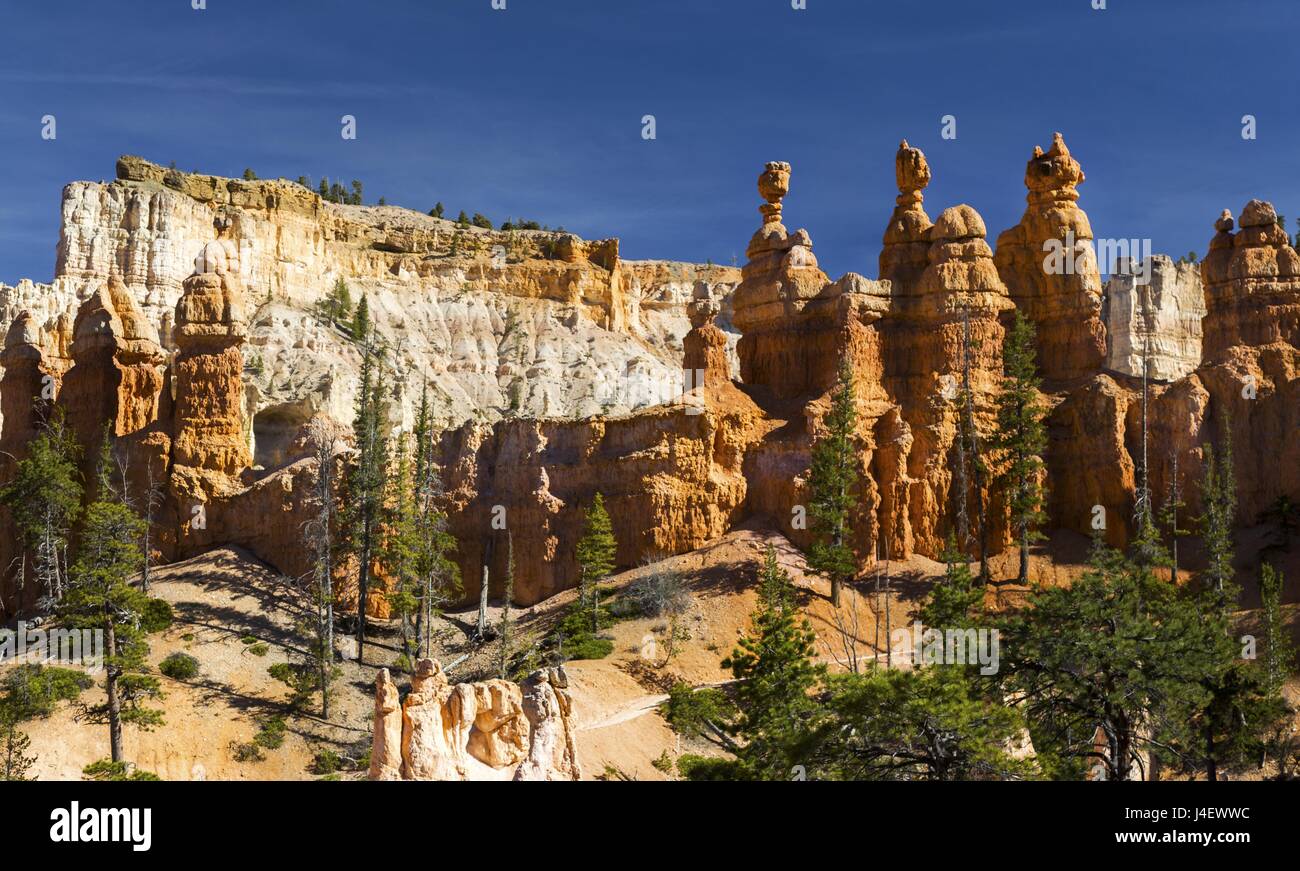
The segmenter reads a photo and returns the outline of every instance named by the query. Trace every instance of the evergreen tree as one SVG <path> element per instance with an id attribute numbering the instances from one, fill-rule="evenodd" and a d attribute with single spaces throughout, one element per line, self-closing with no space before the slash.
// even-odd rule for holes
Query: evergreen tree
<path id="1" fill-rule="evenodd" d="M 1195 603 L 1180 596 L 1177 589 L 1157 578 L 1150 567 L 1139 565 L 1097 542 L 1087 572 L 1068 586 L 1036 589 L 1026 609 L 1001 619 L 1001 648 L 1014 654 L 1002 663 L 998 676 L 1002 697 L 1018 699 L 1042 767 L 1051 776 L 1075 780 L 1090 771 L 1097 778 L 1115 782 L 1146 777 L 1139 764 L 1145 751 L 1156 749 L 1158 738 L 1204 703 L 1206 695 L 1200 681 L 1214 666 L 1218 636 L 1203 621 Z"/>
<path id="2" fill-rule="evenodd" d="M 394 586 L 386 597 L 391 610 L 399 621 L 402 651 L 398 665 L 402 670 L 413 673 L 416 659 L 418 631 L 414 625 L 420 601 L 416 568 L 416 557 L 420 542 L 420 528 L 414 488 L 414 476 L 405 440 L 398 438 L 396 445 L 397 458 L 395 472 L 388 481 L 388 494 L 382 506 L 385 532 L 378 552 L 378 562 Z"/>
<path id="3" fill-rule="evenodd" d="M 595 602 L 598 598 L 595 594 L 595 585 L 611 574 L 615 566 L 617 543 L 612 530 L 612 524 L 604 504 L 603 495 L 597 491 L 590 507 L 584 511 L 583 532 L 576 548 L 576 556 L 580 573 L 580 601 L 585 606 Z"/>
<path id="4" fill-rule="evenodd" d="M 250 168 L 246 168 L 243 172 L 242 176 L 244 180 L 257 180 L 258 177 L 254 170 Z"/>
<path id="5" fill-rule="evenodd" d="M 30 738 L 22 731 L 18 729 L 18 720 L 16 714 L 0 703 L 0 782 L 26 781 L 33 779 L 27 776 L 37 760 L 30 753 Z"/>
<path id="6" fill-rule="evenodd" d="M 363 186 L 361 181 L 354 179 L 351 183 L 352 192 L 350 198 L 350 203 L 356 205 L 361 205 L 363 202 Z"/>
<path id="7" fill-rule="evenodd" d="M 456 223 L 460 228 L 468 228 L 470 225 L 469 219 L 464 210 L 460 210 Z"/>
<path id="8" fill-rule="evenodd" d="M 941 781 L 992 779 L 1024 779 L 1034 771 L 1029 763 L 1012 758 L 1007 749 L 1019 736 L 1024 725 L 1014 709 L 975 696 L 959 669 L 939 666 L 907 670 L 874 668 L 864 673 L 831 676 L 822 724 L 799 742 L 799 757 L 824 780 Z"/>
<path id="9" fill-rule="evenodd" d="M 831 407 L 823 422 L 825 432 L 812 448 L 808 485 L 809 499 L 808 513 L 812 520 L 815 539 L 808 557 L 809 566 L 829 579 L 831 587 L 830 602 L 838 608 L 842 586 L 856 575 L 857 565 L 851 545 L 854 490 L 858 482 L 857 453 L 853 440 L 857 422 L 853 374 L 847 359 L 841 361 L 836 386 L 831 397 Z"/>
<path id="10" fill-rule="evenodd" d="M 1018 310 L 1004 344 L 1004 374 L 997 402 L 997 429 L 991 440 L 1003 468 L 998 478 L 1007 497 L 1011 524 L 1020 547 L 1019 583 L 1028 583 L 1029 551 L 1031 543 L 1043 539 L 1038 527 L 1044 522 L 1042 480 L 1044 469 L 1042 454 L 1046 446 L 1046 431 L 1043 421 L 1045 410 L 1040 402 L 1038 390 L 1039 382 L 1035 361 L 1035 333 L 1032 325 Z"/>
<path id="11" fill-rule="evenodd" d="M 373 342 L 372 329 L 367 296 L 363 294 L 357 305 L 353 315 L 350 330 L 353 341 L 369 347 Z"/>
<path id="12" fill-rule="evenodd" d="M 357 452 L 347 476 L 347 499 L 343 521 L 346 550 L 358 560 L 358 613 L 356 633 L 359 662 L 363 662 L 367 611 L 372 568 L 380 543 L 383 504 L 388 472 L 388 456 L 386 435 L 387 404 L 384 398 L 384 359 L 382 351 L 367 341 L 363 354 L 360 389 L 358 393 L 353 428 Z"/>
<path id="13" fill-rule="evenodd" d="M 1280 692 L 1285 681 L 1295 665 L 1295 648 L 1286 629 L 1281 603 L 1284 576 L 1272 565 L 1266 562 L 1261 565 L 1260 576 L 1261 613 L 1265 648 L 1265 685 L 1270 692 Z"/>
<path id="14" fill-rule="evenodd" d="M 792 766 L 797 763 L 795 741 L 812 728 L 819 707 L 811 694 L 821 681 L 825 668 L 814 663 L 815 634 L 796 606 L 793 586 L 787 573 L 781 570 L 771 554 L 764 562 L 759 582 L 760 598 L 746 634 L 740 638 L 734 651 L 722 664 L 736 679 L 736 699 L 739 715 L 731 730 L 741 740 L 733 775 L 739 779 L 778 780 L 790 778 Z"/>
<path id="15" fill-rule="evenodd" d="M 335 651 L 334 644 L 334 535 L 336 496 L 334 486 L 335 439 L 329 425 L 317 418 L 309 424 L 308 436 L 317 464 L 317 480 L 314 494 L 315 514 L 304 526 L 306 542 L 313 555 L 312 582 L 315 617 L 313 637 L 316 650 L 317 679 L 322 698 L 322 718 L 329 719 L 331 693 L 330 686 L 334 672 Z"/>
<path id="16" fill-rule="evenodd" d="M 975 624 L 982 612 L 985 592 L 983 584 L 977 582 L 957 548 L 955 539 L 950 535 L 942 558 L 946 564 L 945 575 L 932 590 L 928 601 L 917 615 L 925 626 L 940 629 L 968 627 Z"/>
<path id="17" fill-rule="evenodd" d="M 451 556 L 456 547 L 455 539 L 447 530 L 447 517 L 438 504 L 442 493 L 439 484 L 439 470 L 434 459 L 432 419 L 427 384 L 423 388 L 413 436 L 415 444 L 414 478 L 415 482 L 416 523 L 418 528 L 418 545 L 413 556 L 413 569 L 419 585 L 419 601 L 416 618 L 416 659 L 429 655 L 431 625 L 441 603 L 458 595 L 461 589 L 459 568 Z"/>
<path id="18" fill-rule="evenodd" d="M 1239 658 L 1239 649 L 1233 637 L 1234 610 L 1239 592 L 1235 581 L 1233 531 L 1236 509 L 1236 488 L 1232 456 L 1230 423 L 1225 422 L 1223 450 L 1218 458 L 1207 444 L 1202 496 L 1204 512 L 1201 518 L 1202 538 L 1207 551 L 1207 567 L 1202 574 L 1200 595 L 1195 598 L 1200 624 L 1213 640 L 1213 648 L 1197 681 L 1203 694 L 1199 704 L 1187 715 L 1172 723 L 1165 741 L 1166 751 L 1177 769 L 1193 775 L 1203 772 L 1207 780 L 1216 781 L 1222 772 L 1248 766 L 1257 758 L 1270 732 L 1287 711 L 1279 691 L 1269 686 L 1267 668 Z"/>
<path id="19" fill-rule="evenodd" d="M 143 624 L 148 598 L 130 583 L 131 576 L 139 570 L 142 560 L 139 545 L 141 520 L 125 505 L 115 499 L 110 480 L 111 448 L 107 430 L 98 465 L 96 499 L 86 508 L 78 555 L 70 572 L 70 586 L 57 611 L 66 626 L 102 631 L 104 641 L 107 702 L 87 710 L 91 720 L 109 725 L 111 761 L 122 762 L 121 736 L 123 723 L 149 730 L 162 723 L 162 711 L 143 707 L 148 699 L 162 696 L 158 680 L 147 674 L 146 656 L 148 651 Z"/>
<path id="20" fill-rule="evenodd" d="M 73 435 L 66 425 L 62 408 L 56 408 L 38 436 L 28 446 L 28 455 L 17 463 L 13 479 L 0 488 L 0 503 L 9 509 L 13 530 L 25 551 L 31 553 L 34 577 L 42 591 L 41 601 L 47 607 L 57 604 L 66 589 L 68 569 L 68 547 L 72 526 L 81 510 L 82 490 L 76 463 L 80 452 Z M 17 587 L 20 591 L 26 585 L 27 559 L 17 561 Z"/>
<path id="21" fill-rule="evenodd" d="M 429 212 L 430 216 L 438 218 L 443 218 L 445 209 L 443 204 L 440 200 Z"/>

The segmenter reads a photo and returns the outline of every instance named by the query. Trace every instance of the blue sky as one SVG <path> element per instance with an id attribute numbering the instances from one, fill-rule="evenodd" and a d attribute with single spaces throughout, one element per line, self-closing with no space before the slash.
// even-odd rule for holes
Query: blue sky
<path id="1" fill-rule="evenodd" d="M 1290 0 L 1109 0 L 1101 12 L 1088 0 L 810 0 L 795 12 L 788 0 L 508 0 L 505 12 L 485 0 L 259 2 L 212 0 L 195 12 L 187 0 L 0 2 L 0 281 L 51 279 L 62 185 L 71 180 L 112 178 L 117 154 L 134 153 L 184 169 L 235 176 L 250 166 L 262 176 L 362 178 L 367 197 L 427 211 L 438 199 L 450 210 L 529 218 L 590 237 L 621 236 L 624 257 L 731 262 L 759 224 L 755 178 L 765 160 L 788 160 L 795 166 L 785 223 L 808 228 L 823 266 L 833 277 L 851 269 L 875 277 L 881 233 L 894 202 L 893 155 L 902 136 L 926 151 L 935 175 L 925 200 L 932 218 L 945 206 L 967 201 L 983 214 L 991 236 L 1017 221 L 1024 207 L 1023 170 L 1032 149 L 1060 129 L 1088 176 L 1080 199 L 1099 237 L 1150 237 L 1157 252 L 1204 252 L 1216 215 L 1255 196 L 1272 200 L 1292 225 L 1300 212 L 1300 68 L 1295 47 L 1300 3 Z M 341 139 L 339 117 L 357 116 L 358 139 Z M 40 118 L 56 115 L 58 139 L 42 141 Z M 940 139 L 941 116 L 957 117 L 957 139 Z M 1243 141 L 1241 117 L 1257 117 L 1258 139 Z M 644 114 L 657 118 L 657 140 L 640 138 Z"/>

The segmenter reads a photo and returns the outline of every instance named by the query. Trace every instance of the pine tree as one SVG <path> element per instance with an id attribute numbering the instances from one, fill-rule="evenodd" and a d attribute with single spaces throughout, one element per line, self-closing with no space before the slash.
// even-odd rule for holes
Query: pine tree
<path id="1" fill-rule="evenodd" d="M 111 444 L 106 433 L 98 464 L 96 498 L 85 510 L 78 555 L 71 569 L 69 589 L 59 605 L 58 614 L 68 627 L 101 630 L 104 640 L 107 702 L 88 709 L 91 720 L 109 725 L 111 761 L 122 762 L 122 724 L 130 724 L 148 730 L 162 723 L 161 711 L 144 707 L 145 700 L 162 696 L 158 680 L 148 675 L 145 659 L 148 649 L 142 622 L 148 598 L 130 583 L 131 576 L 140 569 L 142 558 L 139 546 L 141 520 L 114 496 L 110 480 Z"/>
<path id="2" fill-rule="evenodd" d="M 441 494 L 438 468 L 434 458 L 432 421 L 427 384 L 423 386 L 413 437 L 415 444 L 415 497 L 418 531 L 418 545 L 414 558 L 414 571 L 418 581 L 420 599 L 416 619 L 416 659 L 429 655 L 431 622 L 441 603 L 459 594 L 461 588 L 459 568 L 451 557 L 456 547 L 455 539 L 447 531 L 447 517 L 438 504 Z"/>
<path id="3" fill-rule="evenodd" d="M 358 613 L 356 634 L 358 649 L 358 663 L 363 661 L 367 610 L 372 567 L 380 541 L 383 504 L 388 472 L 388 456 L 386 435 L 387 404 L 384 398 L 384 359 L 382 351 L 367 341 L 363 354 L 360 386 L 353 425 L 357 454 L 347 476 L 347 499 L 343 525 L 346 550 L 358 560 Z"/>
<path id="4" fill-rule="evenodd" d="M 1186 507 L 1182 499 L 1178 481 L 1178 458 L 1177 449 L 1170 450 L 1170 477 L 1168 493 L 1157 519 L 1160 526 L 1163 527 L 1169 537 L 1170 565 L 1170 583 L 1177 584 L 1179 563 L 1178 550 L 1179 537 L 1188 533 L 1179 526 L 1179 511 Z"/>
<path id="5" fill-rule="evenodd" d="M 35 757 L 29 754 L 31 740 L 23 731 L 19 730 L 17 717 L 0 705 L 0 782 L 26 781 L 31 779 L 28 774 L 37 761 Z"/>
<path id="6" fill-rule="evenodd" d="M 363 294 L 357 305 L 352 317 L 350 328 L 353 341 L 368 347 L 372 344 L 373 337 L 367 296 Z"/>
<path id="7" fill-rule="evenodd" d="M 1003 467 L 998 479 L 1007 497 L 1011 525 L 1020 546 L 1019 583 L 1028 583 L 1030 544 L 1043 538 L 1037 528 L 1044 522 L 1042 480 L 1044 469 L 1042 455 L 1046 445 L 1046 431 L 1043 421 L 1045 410 L 1040 403 L 1038 388 L 1040 383 L 1035 364 L 1035 336 L 1032 324 L 1017 311 L 1004 345 L 1004 374 L 997 402 L 997 429 L 991 440 Z"/>
<path id="8" fill-rule="evenodd" d="M 1018 699 L 1044 770 L 1051 776 L 1076 780 L 1090 770 L 1097 779 L 1120 781 L 1146 777 L 1140 766 L 1144 751 L 1157 749 L 1159 740 L 1205 702 L 1206 694 L 1200 682 L 1213 668 L 1220 636 L 1204 622 L 1197 606 L 1152 572 L 1099 543 L 1093 550 L 1088 571 L 1068 586 L 1036 589 L 1024 610 L 1000 619 L 1001 650 L 1009 652 L 997 673 L 1001 697 Z"/>
<path id="9" fill-rule="evenodd" d="M 1288 676 L 1295 665 L 1295 648 L 1286 629 L 1281 603 L 1284 576 L 1271 564 L 1266 562 L 1261 565 L 1259 582 L 1265 651 L 1265 686 L 1272 692 L 1280 692 Z"/>
<path id="10" fill-rule="evenodd" d="M 739 639 L 736 649 L 722 664 L 736 678 L 738 717 L 731 730 L 740 740 L 735 775 L 741 779 L 776 780 L 789 778 L 795 760 L 793 749 L 795 741 L 812 726 L 819 706 L 810 694 L 821 681 L 825 669 L 814 662 L 816 636 L 807 620 L 800 615 L 788 574 L 780 569 L 771 553 L 765 560 L 759 582 L 760 598 L 746 634 Z"/>
<path id="11" fill-rule="evenodd" d="M 799 758 L 823 780 L 936 781 L 1022 779 L 1033 775 L 1032 763 L 1012 758 L 1008 751 L 1024 729 L 1018 713 L 1002 703 L 979 698 L 959 669 L 943 666 L 908 669 L 872 669 L 862 674 L 833 675 L 828 681 L 823 722 L 797 745 Z"/>
<path id="12" fill-rule="evenodd" d="M 80 450 L 71 431 L 66 425 L 63 408 L 56 408 L 36 439 L 28 444 L 28 455 L 17 463 L 13 479 L 0 488 L 0 503 L 9 509 L 14 531 L 26 551 L 31 553 L 35 580 L 42 590 L 41 601 L 47 607 L 53 606 L 62 597 L 67 580 L 68 546 L 72 528 L 81 508 L 82 489 L 76 464 Z M 17 589 L 25 587 L 27 559 L 17 561 Z"/>
<path id="13" fill-rule="evenodd" d="M 974 624 L 982 612 L 985 592 L 982 584 L 978 583 L 957 547 L 955 538 L 949 536 L 942 558 L 946 565 L 945 575 L 931 591 L 929 600 L 918 615 L 924 626 L 940 629 L 969 627 Z"/>
<path id="14" fill-rule="evenodd" d="M 1233 567 L 1233 530 L 1236 512 L 1236 489 L 1230 421 L 1225 421 L 1222 449 L 1217 456 L 1211 445 L 1203 445 L 1203 452 L 1205 457 L 1202 496 L 1203 512 L 1199 519 L 1203 542 L 1207 552 L 1207 565 L 1201 576 L 1203 588 L 1216 596 L 1220 608 L 1226 608 L 1228 603 L 1236 600 L 1235 571 Z"/>
<path id="15" fill-rule="evenodd" d="M 838 608 L 842 586 L 856 575 L 856 560 L 850 543 L 853 535 L 852 512 L 854 505 L 854 490 L 858 482 L 857 453 L 853 440 L 857 422 L 853 374 L 847 358 L 841 361 L 836 386 L 831 397 L 831 407 L 823 422 L 825 432 L 812 448 L 808 483 L 809 495 L 808 513 L 812 520 L 815 539 L 808 557 L 809 566 L 829 579 L 831 587 L 830 602 Z"/>
<path id="16" fill-rule="evenodd" d="M 378 553 L 378 562 L 394 586 L 386 597 L 392 613 L 399 619 L 401 650 L 399 669 L 414 673 L 418 632 L 414 624 L 420 601 L 415 565 L 420 542 L 420 531 L 414 489 L 414 477 L 405 440 L 398 438 L 396 445 L 396 468 L 388 483 L 388 494 L 383 503 L 384 533 Z"/>
<path id="17" fill-rule="evenodd" d="M 438 218 L 443 218 L 445 209 L 443 203 L 440 201 L 435 204 L 433 209 L 429 211 L 430 216 Z"/>
<path id="18" fill-rule="evenodd" d="M 317 464 L 317 478 L 314 492 L 315 514 L 304 526 L 306 542 L 313 556 L 312 585 L 315 612 L 314 641 L 317 648 L 315 659 L 318 671 L 317 677 L 322 697 L 322 718 L 329 719 L 331 693 L 330 686 L 334 670 L 334 617 L 333 558 L 336 496 L 334 486 L 334 461 L 337 450 L 334 437 L 327 423 L 317 418 L 308 425 L 308 436 Z"/>
<path id="19" fill-rule="evenodd" d="M 615 566 L 617 543 L 612 530 L 612 523 L 604 505 L 603 495 L 597 491 L 590 507 L 584 511 L 583 532 L 576 548 L 576 556 L 580 573 L 580 602 L 585 606 L 589 606 L 598 599 L 594 592 L 596 584 L 611 574 Z"/>

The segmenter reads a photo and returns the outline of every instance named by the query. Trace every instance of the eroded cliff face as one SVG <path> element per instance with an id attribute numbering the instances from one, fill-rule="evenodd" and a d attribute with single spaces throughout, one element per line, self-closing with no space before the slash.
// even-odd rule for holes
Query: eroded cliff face
<path id="1" fill-rule="evenodd" d="M 1197 263 L 1173 262 L 1166 255 L 1156 255 L 1144 261 L 1140 269 L 1110 275 L 1105 288 L 1105 320 L 1108 338 L 1106 367 L 1121 374 L 1142 377 L 1145 357 L 1148 377 L 1163 382 L 1175 381 L 1193 371 L 1201 362 L 1202 319 L 1206 313 L 1204 288 Z"/>
<path id="2" fill-rule="evenodd" d="M 278 448 L 283 437 L 318 411 L 348 421 L 354 402 L 361 357 L 345 332 L 312 316 L 312 308 L 342 278 L 355 301 L 365 294 L 376 329 L 394 348 L 399 368 L 429 379 L 435 420 L 444 425 L 516 415 L 574 419 L 594 415 L 621 414 L 657 403 L 654 389 L 680 367 L 680 340 L 689 329 L 685 305 L 700 296 L 722 302 L 740 277 L 731 267 L 620 259 L 617 239 L 586 241 L 559 231 L 487 231 L 395 207 L 337 205 L 294 183 L 281 180 L 246 181 L 166 169 L 136 157 L 120 158 L 115 182 L 74 182 L 65 188 L 54 282 L 0 288 L 0 332 L 23 310 L 47 330 L 117 274 L 155 328 L 166 353 L 176 353 L 174 313 L 195 252 L 208 243 L 214 211 L 226 215 L 247 292 L 246 435 L 259 463 L 270 467 L 285 459 Z M 393 423 L 410 427 L 423 384 L 413 376 L 401 382 L 393 399 Z"/>
<path id="3" fill-rule="evenodd" d="M 249 272 L 292 295 L 294 271 L 264 259 L 257 222 L 283 210 L 334 232 L 314 268 L 350 253 L 358 270 L 373 269 L 417 282 L 452 268 L 467 285 L 431 309 L 409 302 L 409 288 L 370 296 L 376 319 L 409 335 L 437 333 L 426 320 L 458 305 L 437 365 L 397 354 L 394 383 L 429 387 L 450 403 L 471 384 L 489 406 L 502 385 L 523 384 L 515 415 L 478 415 L 446 425 L 437 440 L 445 497 L 467 597 L 476 596 L 486 566 L 491 595 L 500 595 L 510 536 L 516 553 L 515 600 L 528 605 L 578 583 L 573 558 L 585 507 L 601 492 L 613 518 L 620 566 L 701 547 L 744 521 L 763 517 L 800 545 L 809 544 L 806 485 L 811 447 L 821 435 L 836 373 L 845 361 L 854 369 L 857 425 L 856 547 L 864 565 L 878 558 L 940 555 L 964 504 L 968 518 L 985 505 L 993 552 L 1008 544 L 1006 509 L 998 487 L 968 467 L 964 491 L 958 473 L 963 450 L 987 443 L 993 424 L 1006 323 L 1017 306 L 1036 323 L 1048 418 L 1048 526 L 1091 533 L 1100 518 L 1112 543 L 1125 542 L 1143 481 L 1159 505 L 1175 476 L 1189 513 L 1197 512 L 1205 444 L 1224 445 L 1230 426 L 1244 523 L 1281 495 L 1300 498 L 1300 359 L 1300 262 L 1267 203 L 1250 201 L 1235 232 L 1230 214 L 1220 219 L 1201 273 L 1205 294 L 1204 349 L 1192 371 L 1178 375 L 1190 355 L 1167 311 L 1187 319 L 1189 276 L 1154 263 L 1152 347 L 1165 329 L 1167 368 L 1148 385 L 1146 452 L 1142 450 L 1142 383 L 1132 375 L 1132 322 L 1123 323 L 1110 347 L 1123 364 L 1105 369 L 1106 336 L 1088 218 L 1076 202 L 1082 171 L 1058 135 L 1049 153 L 1036 152 L 1027 172 L 1030 208 L 991 252 L 982 218 L 967 204 L 945 209 L 932 224 L 920 201 L 931 171 L 922 152 L 903 143 L 895 159 L 900 194 L 885 233 L 881 281 L 849 273 L 834 282 L 818 267 L 809 233 L 781 223 L 792 168 L 774 161 L 758 177 L 762 219 L 733 295 L 719 300 L 726 269 L 618 262 L 616 245 L 558 236 L 524 237 L 520 254 L 469 261 L 436 248 L 453 229 L 417 216 L 388 224 L 359 206 L 338 213 L 286 184 L 156 178 L 131 164 L 109 197 L 225 202 L 202 245 L 165 318 L 127 280 L 131 269 L 148 287 L 156 268 L 110 258 L 105 280 L 89 279 L 74 314 L 54 305 L 15 314 L 2 355 L 0 472 L 7 472 L 56 402 L 84 445 L 97 445 L 107 424 L 126 452 L 133 489 L 166 485 L 156 516 L 158 557 L 168 560 L 220 544 L 240 544 L 290 576 L 311 568 L 301 538 L 317 469 L 297 438 L 301 422 L 346 395 L 355 362 L 337 363 L 328 348 L 352 344 L 287 298 L 253 309 L 263 292 Z M 1043 245 L 1074 236 L 1072 270 L 1057 275 L 1044 263 Z M 141 252 L 141 227 L 163 228 L 183 210 L 126 227 L 112 249 Z M 283 393 L 271 404 L 249 372 L 255 354 Z M 1133 315 L 1132 291 L 1114 289 L 1112 326 Z M 9 581 L 3 599 L 10 612 L 35 600 Z M 267 337 L 279 330 L 309 338 L 291 353 Z M 594 369 L 570 353 L 583 343 L 602 346 Z M 501 237 L 470 232 L 447 245 L 485 246 Z M 599 398 L 601 388 L 645 393 L 612 405 Z M 329 370 L 304 370 L 287 361 L 300 352 Z M 22 286 L 7 299 L 43 301 L 35 286 Z M 16 544 L 0 541 L 0 564 L 12 565 Z M 973 442 L 957 440 L 967 413 L 976 428 Z M 374 590 L 374 614 L 387 613 L 381 588 Z M 158 243 L 154 262 L 166 263 L 172 249 Z M 407 414 L 395 400 L 394 433 Z"/>

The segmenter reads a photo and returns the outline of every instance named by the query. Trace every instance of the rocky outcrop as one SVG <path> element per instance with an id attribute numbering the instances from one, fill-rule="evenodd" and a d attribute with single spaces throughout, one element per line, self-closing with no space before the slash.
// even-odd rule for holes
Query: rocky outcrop
<path id="1" fill-rule="evenodd" d="M 1108 345 L 1106 363 L 1107 369 L 1130 376 L 1141 377 L 1145 355 L 1149 379 L 1167 382 L 1177 380 L 1194 370 L 1201 362 L 1202 317 L 1206 314 L 1204 289 L 1197 263 L 1175 262 L 1165 255 L 1155 255 L 1144 262 L 1141 268 L 1113 273 L 1106 283 L 1104 312 Z"/>
<path id="2" fill-rule="evenodd" d="M 164 381 L 163 366 L 165 359 L 157 334 L 119 278 L 114 273 L 108 282 L 95 289 L 80 307 L 74 323 L 71 350 L 73 365 L 63 380 L 59 401 L 66 408 L 69 421 L 80 442 L 87 445 L 99 444 L 106 433 L 114 439 L 139 433 L 157 420 L 159 403 Z"/>
<path id="3" fill-rule="evenodd" d="M 1252 199 L 1243 209 L 1239 217 L 1240 231 L 1233 235 L 1233 220 L 1226 210 L 1216 223 L 1216 234 L 1201 265 L 1206 301 L 1203 356 L 1208 362 L 1222 358 L 1227 350 L 1238 345 L 1259 346 L 1277 343 L 1300 344 L 1300 255 L 1292 248 L 1286 231 L 1279 225 L 1276 212 L 1270 203 Z"/>
<path id="4" fill-rule="evenodd" d="M 542 669 L 520 684 L 498 678 L 478 683 L 451 684 L 436 660 L 420 660 L 406 699 L 399 704 L 399 692 L 387 668 L 377 675 L 374 728 L 369 777 L 373 780 L 477 781 L 482 780 L 578 780 L 582 774 L 577 759 L 572 705 L 563 667 Z"/>
<path id="5" fill-rule="evenodd" d="M 252 464 L 244 418 L 242 375 L 244 366 L 241 347 L 247 337 L 238 249 L 230 238 L 229 219 L 217 218 L 218 239 L 206 244 L 196 259 L 194 273 L 183 282 L 184 293 L 176 306 L 175 335 L 178 350 L 174 366 L 175 401 L 172 488 L 182 498 L 201 503 L 216 495 L 227 495 L 241 489 L 238 476 Z"/>
<path id="6" fill-rule="evenodd" d="M 905 459 L 907 474 L 906 511 L 893 510 L 885 518 L 892 553 L 941 554 L 960 497 L 967 499 L 969 517 L 974 517 L 975 497 L 989 502 L 991 487 L 977 494 L 973 458 L 968 458 L 967 486 L 971 489 L 964 497 L 952 490 L 958 462 L 955 451 L 964 385 L 968 376 L 976 428 L 985 433 L 992 427 L 993 405 L 1002 371 L 1003 328 L 999 319 L 1013 307 L 992 260 L 982 217 L 968 204 L 945 209 L 929 232 L 928 265 L 913 285 L 900 288 L 885 324 L 885 373 L 890 392 L 913 439 Z M 995 523 L 989 543 L 998 548 L 1005 536 Z"/>
<path id="7" fill-rule="evenodd" d="M 879 262 L 879 272 L 881 280 L 889 280 L 895 287 L 912 287 L 927 268 L 930 242 L 929 233 L 932 223 L 923 206 L 923 191 L 931 179 L 931 171 L 922 151 L 903 140 L 895 159 L 896 177 L 899 193 L 894 211 L 885 232 Z"/>
<path id="8" fill-rule="evenodd" d="M 194 253 L 208 241 L 214 211 L 227 215 L 248 293 L 249 334 L 244 377 L 256 459 L 268 468 L 278 461 L 277 436 L 318 412 L 350 420 L 361 359 L 347 333 L 312 316 L 313 307 L 342 279 L 348 284 L 354 302 L 365 294 L 377 330 L 395 349 L 395 366 L 430 379 L 433 417 L 442 426 L 513 416 L 568 418 L 627 413 L 651 404 L 640 385 L 661 381 L 680 367 L 680 340 L 689 329 L 685 305 L 703 294 L 721 303 L 740 278 L 734 267 L 620 259 L 618 239 L 587 241 L 562 231 L 486 230 L 391 206 L 340 206 L 289 180 L 237 180 L 168 169 L 135 157 L 122 157 L 111 183 L 75 182 L 65 187 L 54 284 L 0 288 L 0 331 L 19 310 L 31 310 L 41 322 L 74 310 L 86 287 L 102 283 L 116 270 L 170 351 L 175 310 Z M 399 381 L 393 401 L 394 426 L 411 427 L 423 384 L 412 378 Z M 265 453 L 256 446 L 262 435 L 269 439 Z"/>
<path id="9" fill-rule="evenodd" d="M 1106 352 L 1105 330 L 1100 315 L 1102 289 L 1091 227 L 1086 214 L 1077 206 L 1077 185 L 1086 180 L 1082 168 L 1069 152 L 1060 133 L 1056 133 L 1047 152 L 1036 146 L 1025 172 L 1028 205 L 1020 223 L 998 236 L 995 257 L 997 269 L 1009 291 L 1012 301 L 1037 327 L 1040 371 L 1048 381 L 1065 381 L 1094 375 L 1104 364 Z"/>

